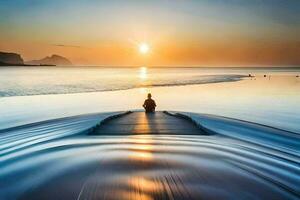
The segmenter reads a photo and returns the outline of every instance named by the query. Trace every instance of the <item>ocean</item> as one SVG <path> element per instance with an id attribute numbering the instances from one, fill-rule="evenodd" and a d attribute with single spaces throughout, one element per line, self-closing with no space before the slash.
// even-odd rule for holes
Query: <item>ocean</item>
<path id="1" fill-rule="evenodd" d="M 64 68 L 10 67 L 12 68 L 0 68 L 0 190 L 0 199 L 116 199 L 120 197 L 129 199 L 299 199 L 300 170 L 299 165 L 300 139 L 300 81 L 298 68 L 154 68 L 147 67 L 135 68 L 98 68 L 86 67 Z M 102 120 L 128 110 L 140 110 L 148 92 L 151 92 L 159 110 L 178 112 L 191 118 L 194 122 L 211 131 L 208 135 L 143 134 L 131 135 L 88 135 L 89 131 L 93 130 Z"/>
<path id="2" fill-rule="evenodd" d="M 226 82 L 239 81 L 250 74 L 255 75 L 261 75 L 265 74 L 272 75 L 298 75 L 300 72 L 300 68 L 211 68 L 205 68 L 167 67 L 157 67 L 153 68 L 147 67 L 129 67 L 125 68 L 115 67 L 2 67 L 0 70 L 0 97 L 23 96 L 53 94 L 66 94 L 75 93 L 98 92 L 123 90 L 137 88 L 143 88 L 165 86 L 175 86 Z"/>
<path id="3" fill-rule="evenodd" d="M 0 108 L 1 112 L 0 123 L 0 128 L 6 128 L 42 120 L 89 113 L 140 109 L 147 93 L 151 92 L 158 105 L 158 110 L 170 110 L 211 114 L 240 119 L 263 124 L 299 133 L 300 129 L 300 78 L 296 76 L 300 74 L 300 68 L 266 68 L 262 67 L 250 68 L 195 68 L 179 67 L 175 68 L 157 67 L 64 67 L 1 67 L 0 72 Z"/>

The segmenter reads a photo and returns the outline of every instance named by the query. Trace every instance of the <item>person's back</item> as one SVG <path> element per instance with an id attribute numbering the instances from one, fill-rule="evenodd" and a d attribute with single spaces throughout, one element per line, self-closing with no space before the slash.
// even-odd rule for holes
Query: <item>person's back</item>
<path id="1" fill-rule="evenodd" d="M 155 102 L 152 98 L 151 100 L 151 95 L 149 92 L 148 97 L 148 99 L 146 99 L 143 105 L 144 109 L 145 107 L 145 112 L 155 112 L 156 103 Z"/>

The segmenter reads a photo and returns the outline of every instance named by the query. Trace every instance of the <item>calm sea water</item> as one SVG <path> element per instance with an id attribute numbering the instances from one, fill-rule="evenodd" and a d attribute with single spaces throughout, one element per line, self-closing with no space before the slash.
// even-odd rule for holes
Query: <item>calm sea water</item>
<path id="1" fill-rule="evenodd" d="M 166 86 L 185 85 L 237 81 L 250 74 L 256 75 L 267 74 L 290 74 L 292 75 L 300 73 L 300 69 L 290 68 L 253 68 L 249 69 L 237 68 L 149 68 L 145 67 L 135 68 L 116 68 L 78 67 L 74 68 L 42 67 L 7 67 L 5 68 L 0 68 L 0 97 L 15 96 L 22 96 L 48 94 L 59 94 L 78 93 L 104 91 L 111 91 L 128 89 L 145 87 Z"/>
<path id="2" fill-rule="evenodd" d="M 299 187 L 300 89 L 299 69 L 278 69 L 268 68 L 236 69 L 220 68 L 216 69 L 198 68 L 79 68 L 0 68 L 0 199 L 68 199 L 109 198 L 121 197 L 131 199 L 157 199 L 161 198 L 190 199 L 299 199 Z M 148 92 L 152 93 L 159 110 L 183 111 L 198 123 L 217 133 L 213 135 L 164 135 L 92 136 L 87 134 L 87 130 L 96 126 L 102 120 L 116 113 L 107 112 L 140 109 Z M 241 121 L 209 115 L 197 114 L 205 113 L 245 120 L 295 132 L 293 133 Z M 255 77 L 247 77 L 249 73 Z M 61 118 L 75 115 L 81 116 Z"/>
<path id="3" fill-rule="evenodd" d="M 147 92 L 151 92 L 158 105 L 158 110 L 173 110 L 212 114 L 241 119 L 264 124 L 300 133 L 300 78 L 296 76 L 300 74 L 300 68 L 149 68 L 145 67 L 135 68 L 113 68 L 81 67 L 69 68 L 47 67 L 6 67 L 0 69 L 0 108 L 1 112 L 0 123 L 0 128 L 4 128 L 27 123 L 66 116 L 97 112 L 140 109 Z M 248 74 L 255 76 L 250 78 Z"/>

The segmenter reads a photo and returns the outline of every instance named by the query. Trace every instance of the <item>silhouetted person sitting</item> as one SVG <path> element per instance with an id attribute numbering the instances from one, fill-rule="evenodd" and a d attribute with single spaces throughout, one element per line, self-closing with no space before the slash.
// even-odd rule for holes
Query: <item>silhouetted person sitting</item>
<path id="1" fill-rule="evenodd" d="M 149 92 L 148 97 L 144 102 L 143 106 L 145 109 L 145 111 L 146 113 L 155 112 L 156 103 L 155 102 L 151 97 L 152 97 L 152 96 Z"/>

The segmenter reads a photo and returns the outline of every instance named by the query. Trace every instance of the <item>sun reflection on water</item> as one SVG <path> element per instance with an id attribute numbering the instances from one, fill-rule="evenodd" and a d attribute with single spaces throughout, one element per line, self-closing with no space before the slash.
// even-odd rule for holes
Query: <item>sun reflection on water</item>
<path id="1" fill-rule="evenodd" d="M 129 158 L 135 161 L 151 161 L 153 160 L 153 156 L 152 152 L 153 148 L 152 141 L 151 137 L 149 137 L 145 135 L 137 135 L 133 137 L 132 136 L 131 140 L 134 144 L 132 147 L 132 152 L 129 156 Z"/>
<path id="2" fill-rule="evenodd" d="M 140 67 L 139 72 L 139 78 L 142 80 L 146 80 L 148 78 L 147 67 Z"/>
<path id="3" fill-rule="evenodd" d="M 149 177 L 138 174 L 134 174 L 131 176 L 125 178 L 123 184 L 132 189 L 129 194 L 130 199 L 138 199 L 149 200 L 154 199 L 152 195 L 160 192 L 164 189 L 162 183 L 158 183 Z M 153 140 L 152 136 L 148 135 L 135 135 L 128 139 L 132 142 L 131 153 L 129 154 L 129 158 L 132 162 L 141 164 L 146 166 L 150 165 L 155 159 L 152 152 L 154 148 L 153 145 Z M 143 121 L 146 119 L 142 118 L 139 120 Z M 150 128 L 146 126 L 145 129 Z"/>
<path id="4" fill-rule="evenodd" d="M 160 182 L 156 182 L 148 178 L 146 178 L 142 176 L 134 176 L 127 180 L 128 184 L 136 190 L 141 190 L 146 193 L 147 192 L 152 192 L 150 193 L 159 192 L 163 190 L 163 184 Z"/>
<path id="5" fill-rule="evenodd" d="M 149 89 L 144 87 L 140 87 L 142 88 L 139 88 L 139 92 L 142 94 L 146 94 L 149 93 Z"/>

